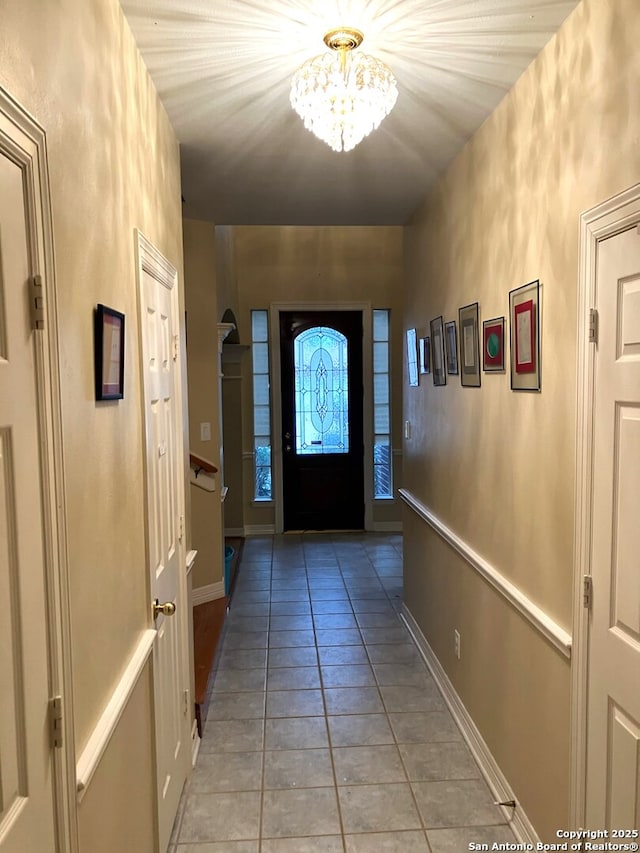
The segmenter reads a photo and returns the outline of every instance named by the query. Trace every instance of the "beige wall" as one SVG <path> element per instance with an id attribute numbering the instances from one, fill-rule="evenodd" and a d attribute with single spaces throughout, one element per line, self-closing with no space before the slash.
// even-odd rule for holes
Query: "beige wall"
<path id="1" fill-rule="evenodd" d="M 64 0 L 54 3 L 37 0 L 6 0 L 2 5 L 0 32 L 0 82 L 42 125 L 47 132 L 58 300 L 64 452 L 69 551 L 76 753 L 85 745 L 150 617 L 144 531 L 143 442 L 134 228 L 139 228 L 180 271 L 182 266 L 179 158 L 177 142 L 116 0 Z M 137 838 L 152 832 L 149 803 L 141 811 L 139 789 L 151 787 L 151 744 L 149 726 L 139 729 L 134 722 L 151 713 L 148 684 L 120 721 L 123 737 L 135 730 L 137 741 L 124 774 L 117 772 L 117 760 L 105 756 L 105 770 L 96 777 L 106 797 L 114 826 L 127 827 L 140 820 Z M 126 313 L 125 399 L 119 402 L 95 403 L 93 372 L 93 312 L 98 301 Z M 85 850 L 104 850 L 103 842 L 93 838 L 94 819 L 81 830 Z"/>
<path id="2" fill-rule="evenodd" d="M 401 343 L 403 283 L 402 258 L 402 229 L 398 227 L 318 227 L 244 226 L 234 228 L 233 269 L 237 291 L 237 315 L 241 343 L 251 343 L 250 310 L 267 309 L 272 302 L 328 302 L 369 301 L 373 308 L 390 308 L 392 312 L 393 430 L 392 443 L 396 448 L 401 446 L 401 380 L 402 352 Z M 251 458 L 244 464 L 244 524 L 273 524 L 275 519 L 273 508 L 251 504 L 253 470 Z M 243 365 L 243 444 L 246 452 L 253 448 L 250 370 L 252 360 L 247 356 Z M 400 518 L 399 507 L 395 504 L 375 507 L 375 520 L 394 521 Z"/>
<path id="3" fill-rule="evenodd" d="M 637 82 L 640 77 L 640 20 L 636 0 L 584 0 L 454 162 L 407 228 L 405 245 L 407 278 L 405 327 L 426 323 L 437 315 L 456 320 L 459 306 L 478 300 L 482 319 L 508 314 L 508 290 L 536 278 L 542 282 L 542 390 L 540 394 L 510 392 L 508 375 L 483 375 L 481 389 L 461 388 L 458 378 L 439 389 L 429 383 L 405 393 L 405 417 L 413 422 L 413 439 L 405 443 L 405 486 L 472 547 L 568 631 L 572 624 L 572 587 L 578 249 L 579 213 L 640 180 L 640 114 L 637 108 Z M 512 784 L 516 795 L 539 831 L 548 838 L 568 821 L 570 669 L 537 633 L 530 631 L 502 600 L 484 588 L 469 568 L 421 523 L 407 519 L 406 566 L 409 605 Z M 462 661 L 451 659 L 454 626 L 462 635 Z"/>
<path id="4" fill-rule="evenodd" d="M 193 452 L 210 460 L 220 469 L 220 430 L 218 393 L 219 377 L 215 251 L 215 232 L 213 224 L 191 220 L 184 220 L 185 294 L 187 317 L 187 359 L 189 394 L 190 447 Z M 222 578 L 222 527 L 220 497 L 221 477 L 216 475 L 216 492 L 208 492 L 190 485 L 191 505 L 191 542 L 198 555 L 193 572 L 193 587 L 197 588 L 219 582 Z M 203 421 L 211 424 L 211 441 L 200 441 L 200 425 Z"/>

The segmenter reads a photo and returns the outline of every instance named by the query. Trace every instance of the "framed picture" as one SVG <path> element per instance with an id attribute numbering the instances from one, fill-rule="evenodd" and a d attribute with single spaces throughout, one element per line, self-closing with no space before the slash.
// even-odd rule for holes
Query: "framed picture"
<path id="1" fill-rule="evenodd" d="M 115 400 L 124 398 L 124 393 L 125 315 L 102 304 L 98 304 L 95 313 L 94 357 L 95 369 L 95 392 L 96 400 Z"/>
<path id="2" fill-rule="evenodd" d="M 445 323 L 446 357 L 447 373 L 457 375 L 458 373 L 458 353 L 456 320 Z"/>
<path id="3" fill-rule="evenodd" d="M 501 372 L 505 370 L 504 353 L 504 339 L 505 317 L 500 317 L 494 319 L 483 321 L 483 368 L 484 372 Z"/>
<path id="4" fill-rule="evenodd" d="M 479 355 L 478 302 L 459 308 L 460 348 L 461 376 L 461 385 L 469 387 L 480 387 L 481 381 L 481 376 Z"/>
<path id="5" fill-rule="evenodd" d="M 419 338 L 419 368 L 421 374 L 429 374 L 431 371 L 430 346 L 430 336 Z"/>
<path id="6" fill-rule="evenodd" d="M 430 321 L 431 340 L 433 363 L 433 383 L 437 386 L 442 386 L 446 384 L 445 355 L 443 318 L 440 316 Z"/>
<path id="7" fill-rule="evenodd" d="M 541 386 L 540 357 L 540 282 L 536 280 L 509 292 L 510 319 L 511 379 L 511 390 L 539 391 Z"/>
<path id="8" fill-rule="evenodd" d="M 416 328 L 408 329 L 406 333 L 407 349 L 407 356 L 408 374 L 409 386 L 418 386 L 419 382 L 418 375 L 418 365 L 417 360 L 418 356 L 417 351 L 417 345 Z"/>

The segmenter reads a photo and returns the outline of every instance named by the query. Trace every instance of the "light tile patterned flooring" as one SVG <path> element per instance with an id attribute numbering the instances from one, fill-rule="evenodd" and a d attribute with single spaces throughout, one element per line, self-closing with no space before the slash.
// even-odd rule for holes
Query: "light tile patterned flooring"
<path id="1" fill-rule="evenodd" d="M 247 539 L 232 605 L 212 684 L 208 715 L 197 765 L 186 785 L 172 839 L 171 853 L 456 853 L 469 850 L 469 842 L 511 842 L 515 840 L 424 663 L 398 615 L 402 594 L 402 537 L 365 534 L 309 534 Z"/>

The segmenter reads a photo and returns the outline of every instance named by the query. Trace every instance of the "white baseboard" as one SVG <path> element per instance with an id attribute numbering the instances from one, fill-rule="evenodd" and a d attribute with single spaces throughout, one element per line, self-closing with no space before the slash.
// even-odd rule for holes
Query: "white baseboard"
<path id="1" fill-rule="evenodd" d="M 225 537 L 239 537 L 244 538 L 246 534 L 245 533 L 245 527 L 239 527 L 237 528 L 225 528 L 224 533 Z"/>
<path id="2" fill-rule="evenodd" d="M 501 770 L 483 738 L 413 616 L 407 606 L 403 603 L 401 615 L 406 625 L 436 682 L 464 738 L 479 766 L 497 802 L 505 802 L 515 798 L 507 779 Z M 532 824 L 519 803 L 516 808 L 502 807 L 506 818 L 519 843 L 535 845 L 540 840 Z"/>
<path id="3" fill-rule="evenodd" d="M 224 597 L 224 581 L 219 581 L 219 582 L 192 589 L 192 606 L 196 606 L 202 604 Z"/>
<path id="4" fill-rule="evenodd" d="M 192 727 L 192 731 L 191 735 L 192 741 L 192 767 L 195 767 L 201 743 L 201 739 L 198 733 L 197 725 L 197 721 L 194 719 Z"/>
<path id="5" fill-rule="evenodd" d="M 266 524 L 264 525 L 246 525 L 244 529 L 245 531 L 245 536 L 273 535 L 275 534 L 275 524 Z"/>

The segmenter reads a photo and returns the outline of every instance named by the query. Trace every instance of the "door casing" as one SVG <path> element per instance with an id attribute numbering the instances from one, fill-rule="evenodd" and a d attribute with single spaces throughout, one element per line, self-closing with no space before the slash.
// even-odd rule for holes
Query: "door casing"
<path id="1" fill-rule="evenodd" d="M 68 853 L 78 853 L 78 845 L 71 653 L 71 630 L 69 606 L 69 584 L 66 507 L 64 488 L 63 431 L 62 424 L 56 286 L 46 138 L 45 130 L 0 86 L 0 150 L 21 168 L 23 174 L 31 272 L 42 276 L 44 293 L 44 327 L 33 332 L 37 386 L 39 431 L 42 449 L 41 463 L 42 473 L 44 534 L 48 620 L 50 694 L 63 696 L 62 748 L 52 749 L 52 763 L 54 806 L 57 819 L 57 841 L 59 849 Z"/>
<path id="2" fill-rule="evenodd" d="M 280 385 L 281 369 L 280 346 L 280 312 L 313 311 L 323 312 L 330 311 L 355 311 L 361 313 L 363 330 L 363 385 L 365 390 L 363 404 L 364 477 L 365 529 L 370 530 L 373 524 L 373 437 L 372 382 L 372 307 L 370 302 L 282 302 L 270 304 L 270 326 L 271 404 L 273 432 L 272 440 L 273 490 L 275 502 L 275 533 L 282 533 L 284 528 L 283 497 L 282 404 Z"/>
<path id="3" fill-rule="evenodd" d="M 572 828 L 584 826 L 586 815 L 586 774 L 589 614 L 583 603 L 583 576 L 591 574 L 591 540 L 593 523 L 592 502 L 593 487 L 594 409 L 596 347 L 589 339 L 589 312 L 596 304 L 597 266 L 598 243 L 640 223 L 640 183 L 582 214 L 580 221 L 579 280 L 578 285 L 576 465 L 575 525 L 574 530 L 574 606 L 572 661 L 570 819 Z"/>

